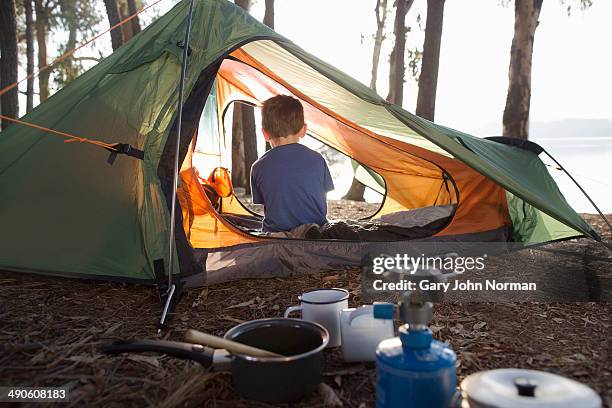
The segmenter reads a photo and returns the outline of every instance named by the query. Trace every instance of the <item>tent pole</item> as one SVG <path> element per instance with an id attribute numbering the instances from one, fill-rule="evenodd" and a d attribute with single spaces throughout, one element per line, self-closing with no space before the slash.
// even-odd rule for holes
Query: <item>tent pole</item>
<path id="1" fill-rule="evenodd" d="M 186 31 L 183 43 L 183 53 L 179 86 L 177 127 L 172 190 L 172 199 L 168 250 L 168 286 L 166 294 L 166 301 L 159 324 L 158 334 L 161 330 L 161 328 L 165 326 L 170 304 L 176 288 L 173 278 L 175 242 L 175 230 L 176 224 L 175 220 L 176 212 L 176 199 L 178 183 L 179 163 L 179 155 L 181 136 L 184 90 L 188 59 L 189 41 L 193 15 L 194 0 L 190 0 Z"/>
<path id="2" fill-rule="evenodd" d="M 545 150 L 543 150 L 546 155 L 555 162 L 559 169 L 566 173 L 567 175 L 580 190 L 585 196 L 597 211 L 609 228 L 612 233 L 612 226 L 600 209 L 582 187 L 564 167 L 551 155 Z"/>

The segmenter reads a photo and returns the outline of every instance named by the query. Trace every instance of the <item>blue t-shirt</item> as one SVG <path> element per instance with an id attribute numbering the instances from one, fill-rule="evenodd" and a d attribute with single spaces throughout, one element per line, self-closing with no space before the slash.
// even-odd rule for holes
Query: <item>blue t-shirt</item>
<path id="1" fill-rule="evenodd" d="M 288 231 L 299 225 L 310 223 L 315 223 L 321 225 L 327 222 L 327 212 L 326 193 L 334 189 L 333 182 L 325 159 L 318 153 L 298 143 L 293 143 L 276 147 L 268 151 L 253 164 L 251 171 L 251 187 L 253 203 L 264 205 L 265 217 L 263 223 L 263 230 L 269 232 Z"/>

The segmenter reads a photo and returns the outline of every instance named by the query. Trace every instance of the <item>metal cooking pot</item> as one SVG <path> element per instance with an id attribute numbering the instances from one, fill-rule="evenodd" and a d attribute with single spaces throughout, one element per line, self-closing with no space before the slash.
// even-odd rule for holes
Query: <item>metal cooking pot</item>
<path id="1" fill-rule="evenodd" d="M 472 374 L 461 382 L 462 401 L 462 408 L 586 408 L 601 408 L 602 402 L 597 393 L 585 385 L 570 379 L 550 373 L 532 370 L 518 369 L 498 369 Z"/>
<path id="2" fill-rule="evenodd" d="M 322 363 L 322 352 L 329 342 L 329 335 L 326 329 L 318 324 L 304 320 L 284 318 L 271 318 L 246 322 L 234 327 L 227 332 L 224 338 L 277 353 L 287 357 L 254 357 L 236 353 L 231 355 L 230 367 L 233 379 L 233 386 L 242 397 L 265 402 L 287 402 L 296 400 L 312 392 L 321 381 Z M 154 340 L 120 341 L 104 346 L 103 351 L 107 353 L 142 352 L 148 351 L 159 352 L 177 357 L 196 361 L 208 368 L 218 369 L 222 364 L 222 353 L 217 350 L 190 343 Z"/>

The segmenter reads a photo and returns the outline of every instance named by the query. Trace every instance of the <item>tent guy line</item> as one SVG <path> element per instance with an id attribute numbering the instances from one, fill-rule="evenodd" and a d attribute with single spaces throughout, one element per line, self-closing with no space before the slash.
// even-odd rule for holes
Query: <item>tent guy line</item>
<path id="1" fill-rule="evenodd" d="M 31 127 L 35 129 L 43 131 L 47 133 L 63 137 L 65 138 L 64 143 L 76 142 L 87 143 L 107 149 L 113 151 L 117 152 L 120 150 L 116 148 L 116 144 L 111 144 L 101 141 L 82 137 L 78 136 L 68 133 L 56 130 L 43 126 L 38 125 L 33 123 L 23 121 L 9 117 L 0 114 L 0 119 L 6 120 L 22 125 Z"/>

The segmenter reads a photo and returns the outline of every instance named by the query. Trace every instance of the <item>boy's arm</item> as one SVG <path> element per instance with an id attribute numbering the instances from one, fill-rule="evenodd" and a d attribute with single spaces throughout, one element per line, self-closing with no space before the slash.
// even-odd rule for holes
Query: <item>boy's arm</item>
<path id="1" fill-rule="evenodd" d="M 263 197 L 259 188 L 259 186 L 257 180 L 258 180 L 256 167 L 252 165 L 251 171 L 251 175 L 250 179 L 252 199 L 253 204 L 264 204 Z"/>

